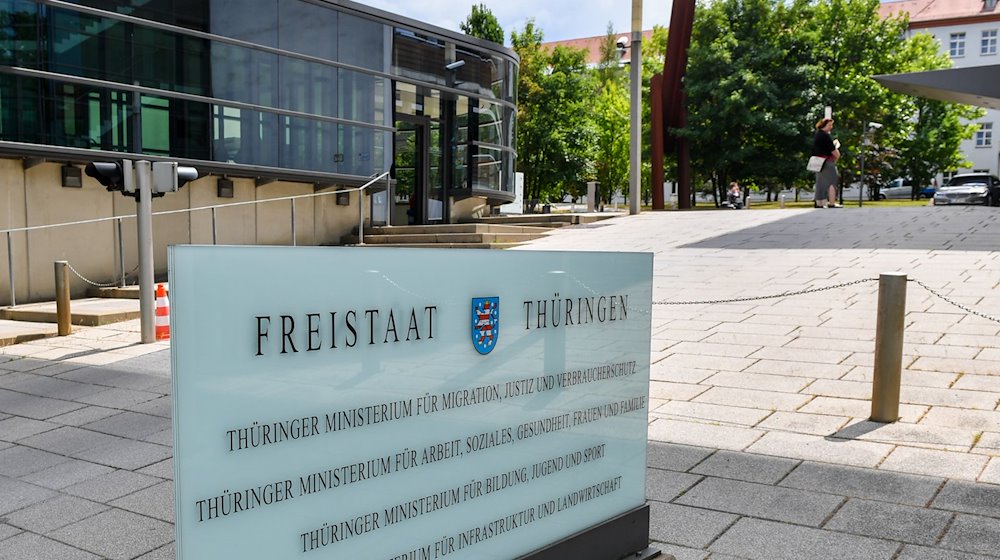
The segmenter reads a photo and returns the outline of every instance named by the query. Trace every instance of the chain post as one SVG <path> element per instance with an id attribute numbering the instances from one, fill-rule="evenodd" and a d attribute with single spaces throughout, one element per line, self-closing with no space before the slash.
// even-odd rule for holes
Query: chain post
<path id="1" fill-rule="evenodd" d="M 291 199 L 291 230 L 292 246 L 297 246 L 296 223 L 296 210 L 295 199 Z"/>
<path id="2" fill-rule="evenodd" d="M 120 282 L 117 287 L 125 288 L 126 279 L 124 249 L 123 229 L 122 220 L 123 219 L 119 218 L 116 220 L 117 226 L 118 242 L 119 262 Z"/>
<path id="3" fill-rule="evenodd" d="M 871 414 L 871 420 L 875 422 L 890 423 L 899 419 L 899 401 L 905 321 L 905 310 L 907 278 L 905 273 L 893 272 L 880 274 L 877 312 Z"/>
<path id="4" fill-rule="evenodd" d="M 57 330 L 57 336 L 66 336 L 72 333 L 71 324 L 71 308 L 69 273 L 67 261 L 54 261 L 56 300 Z"/>
<path id="5" fill-rule="evenodd" d="M 358 196 L 359 200 L 358 205 L 358 245 L 364 245 L 364 241 L 363 206 L 363 191 L 358 190 Z"/>
<path id="6" fill-rule="evenodd" d="M 14 264 L 12 248 L 11 232 L 7 231 L 7 237 L 8 270 L 9 278 L 10 300 L 10 307 L 16 307 L 15 290 L 15 281 Z"/>

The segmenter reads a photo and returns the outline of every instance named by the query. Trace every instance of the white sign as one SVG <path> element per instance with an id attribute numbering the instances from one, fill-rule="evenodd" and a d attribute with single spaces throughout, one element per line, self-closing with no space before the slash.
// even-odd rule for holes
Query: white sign
<path id="1" fill-rule="evenodd" d="M 573 253 L 369 248 L 171 246 L 170 252 L 177 558 L 430 560 L 436 558 L 506 560 L 527 554 L 644 504 L 652 256 L 638 253 Z"/>
<path id="2" fill-rule="evenodd" d="M 520 172 L 515 173 L 515 182 L 514 189 L 515 199 L 510 203 L 499 206 L 499 210 L 501 214 L 508 214 L 519 215 L 524 213 L 523 195 L 524 185 L 524 174 Z"/>

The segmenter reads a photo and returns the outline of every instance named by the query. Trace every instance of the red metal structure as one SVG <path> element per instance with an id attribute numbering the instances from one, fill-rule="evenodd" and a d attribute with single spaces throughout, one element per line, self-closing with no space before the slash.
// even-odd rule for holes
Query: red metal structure
<path id="1" fill-rule="evenodd" d="M 687 123 L 687 113 L 683 86 L 695 10 L 695 0 L 674 0 L 672 10 L 671 21 L 663 73 L 654 77 L 651 87 L 651 114 L 653 139 L 651 144 L 652 170 L 652 185 L 663 185 L 663 159 L 667 150 L 677 155 L 678 180 L 678 204 L 680 209 L 688 209 L 692 206 L 689 145 L 687 139 L 670 133 L 671 129 L 684 129 Z M 663 209 L 662 189 L 653 187 L 653 210 Z"/>

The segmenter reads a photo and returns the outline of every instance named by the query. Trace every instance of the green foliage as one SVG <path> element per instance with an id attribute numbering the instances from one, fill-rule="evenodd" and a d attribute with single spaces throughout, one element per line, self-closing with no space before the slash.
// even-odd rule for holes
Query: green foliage
<path id="1" fill-rule="evenodd" d="M 541 48 L 543 34 L 530 19 L 523 32 L 513 31 L 511 36 L 512 46 L 521 59 L 518 81 L 518 121 L 517 132 L 518 170 L 525 173 L 525 199 L 530 200 L 558 199 L 565 192 L 579 188 L 591 173 L 590 155 L 594 144 L 594 133 L 587 102 L 592 91 L 586 67 L 585 51 L 559 46 L 550 53 Z"/>
<path id="2" fill-rule="evenodd" d="M 654 74 L 663 73 L 668 36 L 668 30 L 661 26 L 654 26 L 651 37 L 644 39 L 641 47 L 642 63 L 642 130 L 641 134 L 642 154 L 642 199 L 648 202 L 651 198 L 651 149 L 652 143 L 651 94 L 651 81 Z M 675 164 L 670 157 L 664 162 L 665 176 L 671 176 L 675 174 Z"/>
<path id="3" fill-rule="evenodd" d="M 871 182 L 906 174 L 922 185 L 939 172 L 963 166 L 959 145 L 976 127 L 962 123 L 982 115 L 978 109 L 897 95 L 878 85 L 870 76 L 949 67 L 950 61 L 928 34 L 905 38 L 905 18 L 880 19 L 876 0 L 717 0 L 698 6 L 685 82 L 690 124 L 681 133 L 690 139 L 695 184 L 721 189 L 733 180 L 771 193 L 785 187 L 811 187 L 812 176 L 803 168 L 812 143 L 813 123 L 822 115 L 824 106 L 832 106 L 837 124 L 833 134 L 842 142 L 841 182 L 855 182 L 860 171 L 861 146 L 868 122 L 877 121 L 885 126 L 869 137 L 865 153 L 866 178 Z M 627 193 L 629 153 L 629 93 L 627 72 L 620 67 L 616 35 L 610 26 L 602 44 L 602 59 L 595 69 L 587 70 L 584 51 L 561 48 L 548 52 L 541 48 L 543 33 L 530 20 L 523 32 L 513 31 L 510 41 L 521 59 L 518 83 L 518 169 L 525 173 L 526 199 L 555 199 L 568 192 L 578 196 L 587 180 L 599 180 L 608 196 L 617 188 Z M 643 198 L 649 200 L 650 81 L 653 74 L 662 71 L 668 30 L 656 26 L 651 37 L 643 41 Z M 673 161 L 667 160 L 667 176 L 673 175 Z"/>
<path id="4" fill-rule="evenodd" d="M 801 34 L 795 32 L 808 6 L 803 2 L 786 3 L 773 0 L 726 0 L 699 7 L 693 28 L 686 85 L 690 126 L 681 133 L 690 139 L 693 166 L 697 175 L 715 177 L 720 188 L 733 180 L 743 183 L 753 180 L 762 186 L 790 184 L 800 176 L 803 165 L 798 156 L 809 146 L 801 128 L 808 97 L 802 94 L 811 88 L 806 43 Z"/>
<path id="5" fill-rule="evenodd" d="M 615 32 L 612 22 L 608 22 L 605 35 L 600 46 L 600 59 L 596 68 L 598 83 L 602 86 L 608 82 L 619 84 L 624 83 L 627 79 L 627 75 L 625 69 L 620 65 L 621 59 L 620 53 L 617 43 L 618 36 Z"/>
<path id="6" fill-rule="evenodd" d="M 497 19 L 489 9 L 483 3 L 472 6 L 470 15 L 460 25 L 461 30 L 468 35 L 498 43 L 503 45 L 504 39 L 504 32 Z"/>
<path id="7" fill-rule="evenodd" d="M 714 177 L 716 184 L 753 181 L 765 189 L 809 184 L 812 176 L 803 170 L 811 144 L 812 124 L 822 116 L 824 106 L 831 106 L 836 124 L 834 135 L 842 142 L 841 179 L 844 184 L 857 180 L 862 142 L 869 121 L 877 121 L 885 125 L 866 152 L 866 169 L 874 165 L 876 172 L 898 172 L 924 178 L 960 163 L 959 143 L 972 132 L 960 122 L 979 114 L 965 107 L 915 99 L 888 91 L 870 78 L 874 75 L 947 67 L 949 61 L 926 35 L 905 39 L 906 18 L 879 18 L 877 0 L 719 0 L 697 7 L 685 84 L 689 113 L 689 127 L 680 133 L 690 139 L 695 176 Z"/>
<path id="8" fill-rule="evenodd" d="M 602 186 L 602 190 L 608 201 L 615 190 L 619 190 L 625 194 L 628 190 L 630 147 L 629 133 L 630 127 L 630 102 L 626 86 L 609 80 L 599 89 L 593 107 L 593 115 L 596 132 L 595 169 L 596 179 Z"/>

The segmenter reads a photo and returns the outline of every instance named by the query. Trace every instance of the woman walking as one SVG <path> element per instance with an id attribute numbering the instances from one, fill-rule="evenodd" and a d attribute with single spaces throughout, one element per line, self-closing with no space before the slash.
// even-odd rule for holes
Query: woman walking
<path id="1" fill-rule="evenodd" d="M 843 207 L 836 203 L 836 187 L 839 177 L 835 162 L 840 158 L 839 142 L 834 140 L 831 135 L 834 122 L 832 118 L 823 118 L 816 124 L 812 152 L 813 156 L 823 157 L 825 160 L 820 171 L 816 173 L 815 192 L 815 207 L 838 208 Z"/>

